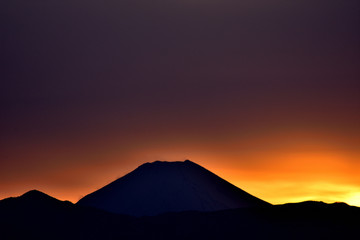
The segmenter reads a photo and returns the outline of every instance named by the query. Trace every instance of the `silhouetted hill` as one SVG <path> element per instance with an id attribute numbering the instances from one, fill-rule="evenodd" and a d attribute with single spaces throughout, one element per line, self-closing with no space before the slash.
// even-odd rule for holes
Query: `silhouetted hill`
<path id="1" fill-rule="evenodd" d="M 165 239 L 288 239 L 351 239 L 358 234 L 358 230 L 360 213 L 360 208 L 347 206 L 340 204 L 326 204 L 301 203 L 297 204 L 291 204 L 252 208 L 233 209 L 214 212 L 188 212 L 167 214 L 151 218 L 146 218 L 149 231 L 154 235 L 161 236 Z"/>
<path id="2" fill-rule="evenodd" d="M 246 207 L 251 207 L 268 205 L 270 204 L 255 197 L 240 189 L 202 167 L 188 160 L 181 162 L 157 162 L 143 164 L 132 172 L 102 188 L 82 198 L 78 203 L 79 205 L 90 206 L 111 212 L 137 216 L 152 216 L 167 212 L 196 211 L 213 211 Z"/>
<path id="3" fill-rule="evenodd" d="M 16 198 L 10 198 L 0 201 L 0 229 L 1 239 L 134 239 L 195 239 L 314 239 L 356 239 L 360 222 L 360 208 L 341 203 L 329 204 L 318 202 L 308 202 L 234 209 L 211 212 L 190 211 L 174 213 L 168 213 L 157 216 L 142 217 L 138 218 L 114 214 L 57 200 L 45 194 L 33 191 Z"/>
<path id="4" fill-rule="evenodd" d="M 100 210 L 77 206 L 68 201 L 60 201 L 41 192 L 36 190 L 32 190 L 18 197 L 8 198 L 0 201 L 0 239 L 102 239 L 101 235 L 105 234 L 103 239 L 113 239 L 111 234 L 116 232 L 116 236 L 121 237 L 123 233 L 114 231 L 116 225 L 120 225 L 124 226 L 124 234 L 126 235 L 131 229 L 128 225 L 131 221 L 131 217 L 117 215 L 116 217 Z"/>
<path id="5" fill-rule="evenodd" d="M 137 240 L 141 239 L 188 240 L 211 239 L 227 240 L 238 239 L 317 239 L 356 239 L 360 223 L 360 208 L 341 203 L 328 204 L 321 202 L 310 201 L 298 203 L 291 203 L 280 205 L 271 205 L 239 189 L 198 165 L 189 161 L 183 162 L 157 162 L 144 164 L 132 172 L 90 195 L 88 199 L 101 197 L 106 200 L 113 199 L 109 206 L 120 209 L 128 206 L 121 197 L 122 195 L 138 204 L 136 197 L 143 197 L 138 200 L 151 204 L 140 207 L 154 207 L 159 203 L 163 204 L 165 208 L 154 208 L 160 215 L 137 217 L 118 214 L 96 208 L 59 200 L 37 190 L 32 190 L 18 197 L 7 198 L 0 201 L 0 239 L 106 239 Z M 205 206 L 212 206 L 215 211 L 210 208 L 201 208 L 196 211 L 183 211 L 179 208 L 169 210 L 167 201 L 174 201 L 177 205 L 185 202 L 191 204 L 186 206 L 198 206 L 199 201 Z M 215 210 L 219 207 L 225 206 L 230 209 Z M 237 201 L 239 205 L 227 205 Z M 144 213 L 144 209 L 139 209 L 138 213 Z M 152 208 L 146 213 L 154 213 Z M 128 211 L 133 214 L 136 209 Z"/>
<path id="6" fill-rule="evenodd" d="M 41 211 L 39 212 L 46 212 L 50 214 L 57 211 L 61 211 L 67 208 L 73 207 L 72 203 L 68 201 L 61 201 L 37 190 L 31 190 L 22 195 L 18 197 L 13 197 L 5 199 L 0 202 L 0 207 L 3 212 L 5 210 L 9 212 L 13 211 L 21 213 L 25 213 L 29 212 L 29 213 Z"/>

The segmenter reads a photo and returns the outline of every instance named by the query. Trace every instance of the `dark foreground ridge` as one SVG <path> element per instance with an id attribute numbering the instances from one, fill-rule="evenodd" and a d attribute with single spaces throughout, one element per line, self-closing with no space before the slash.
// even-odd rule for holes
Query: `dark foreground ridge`
<path id="1" fill-rule="evenodd" d="M 343 203 L 328 204 L 320 202 L 308 202 L 280 205 L 267 205 L 256 207 L 225 210 L 210 212 L 189 211 L 163 214 L 158 216 L 144 217 L 133 217 L 121 215 L 73 204 L 66 201 L 60 201 L 40 192 L 31 191 L 19 197 L 0 200 L 0 238 L 5 240 L 10 239 L 105 239 L 133 240 L 148 239 L 173 239 L 177 240 L 188 239 L 192 240 L 207 239 L 299 239 L 353 239 L 358 233 L 358 227 L 360 223 L 360 208 L 349 206 Z"/>
<path id="2" fill-rule="evenodd" d="M 182 162 L 160 162 L 146 163 L 132 172 L 82 199 L 77 205 L 67 201 L 61 201 L 37 190 L 32 190 L 18 197 L 8 198 L 0 201 L 0 239 L 105 239 L 134 240 L 147 239 L 182 240 L 217 239 L 222 240 L 243 239 L 353 239 L 358 233 L 358 228 L 360 224 L 360 208 L 341 203 L 328 204 L 321 202 L 312 201 L 280 205 L 272 205 L 251 195 L 236 187 L 195 163 L 188 161 Z M 129 212 L 124 211 L 129 207 Z"/>
<path id="3" fill-rule="evenodd" d="M 80 205 L 93 207 L 115 213 L 137 216 L 152 216 L 169 212 L 198 211 L 213 211 L 249 207 L 256 207 L 265 206 L 270 204 L 249 194 L 221 178 L 204 168 L 193 162 L 187 160 L 183 162 L 164 162 L 158 161 L 151 163 L 145 163 L 130 173 L 124 176 L 102 188 L 82 198 L 78 203 Z"/>

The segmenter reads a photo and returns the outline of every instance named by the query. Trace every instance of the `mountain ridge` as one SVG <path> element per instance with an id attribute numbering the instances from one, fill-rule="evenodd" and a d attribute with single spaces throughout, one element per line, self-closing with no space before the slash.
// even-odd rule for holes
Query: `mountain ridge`
<path id="1" fill-rule="evenodd" d="M 68 201 L 61 201 L 37 190 L 31 190 L 17 197 L 12 197 L 0 200 L 0 230 L 2 239 L 95 239 L 124 239 L 129 240 L 152 239 L 196 240 L 201 239 L 222 239 L 229 240 L 242 238 L 249 239 L 350 239 L 358 233 L 358 227 L 360 223 L 360 208 L 342 203 L 329 204 L 317 201 L 308 201 L 276 205 L 269 204 L 259 199 L 260 205 L 255 198 L 239 188 L 236 192 L 242 196 L 248 196 L 258 204 L 252 206 L 211 211 L 187 210 L 177 212 L 169 211 L 153 216 L 132 216 L 115 213 L 106 210 L 80 204 L 74 204 Z M 164 162 L 157 161 L 150 163 L 145 163 L 126 175 L 129 179 L 144 175 L 157 176 L 165 170 L 171 170 L 165 175 L 177 178 L 183 174 L 191 176 L 201 173 L 199 178 L 206 182 L 215 179 L 215 186 L 223 188 L 225 186 L 234 190 L 234 186 L 199 165 L 190 161 L 180 162 Z M 186 182 L 190 186 L 197 188 L 190 183 Z"/>
<path id="2" fill-rule="evenodd" d="M 195 211 L 213 211 L 226 209 L 267 205 L 271 204 L 253 196 L 223 179 L 199 165 L 186 159 L 184 162 L 179 161 L 175 162 L 166 162 L 158 161 L 143 164 L 133 171 L 105 186 L 99 189 L 79 200 L 78 205 L 90 206 L 111 212 L 137 216 L 149 216 L 156 215 L 168 212 Z"/>
<path id="3" fill-rule="evenodd" d="M 43 206 L 43 201 L 35 196 L 35 194 L 30 194 L 28 198 L 17 197 L 0 200 L 0 223 L 1 239 L 86 239 L 126 239 L 130 240 L 151 239 L 188 239 L 192 240 L 203 239 L 222 239 L 229 240 L 242 238 L 249 239 L 351 239 L 358 234 L 358 230 L 360 215 L 360 208 L 337 203 L 331 204 L 312 201 L 279 205 L 269 205 L 260 207 L 231 209 L 209 212 L 189 211 L 168 213 L 156 216 L 140 217 L 134 217 L 119 215 L 89 207 L 85 207 L 78 205 L 56 200 L 57 204 L 53 205 L 49 208 Z M 23 201 L 16 201 L 20 198 L 32 202 L 37 201 L 36 207 Z M 45 198 L 48 202 L 52 198 Z"/>

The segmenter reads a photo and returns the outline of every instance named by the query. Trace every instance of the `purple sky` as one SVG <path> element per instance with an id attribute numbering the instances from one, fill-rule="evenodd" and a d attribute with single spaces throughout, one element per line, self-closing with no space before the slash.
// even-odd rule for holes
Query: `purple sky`
<path id="1" fill-rule="evenodd" d="M 203 160 L 216 149 L 216 157 L 223 157 L 222 164 L 235 169 L 252 161 L 258 166 L 269 160 L 258 157 L 226 158 L 226 154 L 247 151 L 260 153 L 284 145 L 284 151 L 337 151 L 349 156 L 350 168 L 359 170 L 360 98 L 360 6 L 359 1 L 311 0 L 282 1 L 278 0 L 232 1 L 228 0 L 194 1 L 169 0 L 145 1 L 85 0 L 45 1 L 5 0 L 0 2 L 0 102 L 1 106 L 0 131 L 0 179 L 1 197 L 20 193 L 28 188 L 44 188 L 52 193 L 74 199 L 79 196 L 74 193 L 94 188 L 95 180 L 104 181 L 116 177 L 111 169 L 118 168 L 122 174 L 147 161 L 153 161 L 155 157 L 172 160 L 168 152 L 176 152 L 177 158 L 191 158 L 196 163 L 199 150 L 203 154 L 199 162 L 220 169 L 221 162 Z M 351 184 L 360 184 L 359 177 L 349 174 Z M 82 178 L 89 174 L 95 178 L 92 182 Z"/>

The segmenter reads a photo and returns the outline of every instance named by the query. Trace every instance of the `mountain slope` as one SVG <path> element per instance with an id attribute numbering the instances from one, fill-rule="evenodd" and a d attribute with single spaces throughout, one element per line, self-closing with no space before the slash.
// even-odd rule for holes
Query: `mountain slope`
<path id="1" fill-rule="evenodd" d="M 77 203 L 78 205 L 89 206 L 105 210 L 110 212 L 138 216 L 149 216 L 156 215 L 168 212 L 194 211 L 214 211 L 228 209 L 269 205 L 269 204 L 249 194 L 217 176 L 204 168 L 188 160 L 184 162 L 162 162 L 158 161 L 151 163 L 147 163 L 142 165 L 132 172 L 102 188 L 84 197 Z"/>

